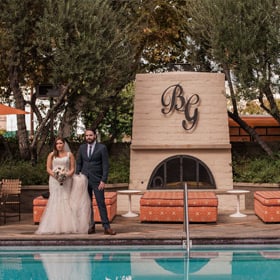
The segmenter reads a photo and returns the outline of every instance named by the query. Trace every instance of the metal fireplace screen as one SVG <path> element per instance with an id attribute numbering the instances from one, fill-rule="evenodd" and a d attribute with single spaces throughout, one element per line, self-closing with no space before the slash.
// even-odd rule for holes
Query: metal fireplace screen
<path id="1" fill-rule="evenodd" d="M 191 156 L 181 155 L 177 155 L 168 158 L 163 161 L 155 168 L 149 181 L 147 189 L 182 189 L 186 181 L 189 189 L 216 189 L 216 185 L 212 174 L 208 167 L 200 160 L 196 158 Z"/>

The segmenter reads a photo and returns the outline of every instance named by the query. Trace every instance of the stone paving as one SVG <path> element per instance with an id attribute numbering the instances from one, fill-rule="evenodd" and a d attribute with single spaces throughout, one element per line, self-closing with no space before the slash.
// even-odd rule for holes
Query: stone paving
<path id="1" fill-rule="evenodd" d="M 111 224 L 112 228 L 117 231 L 117 235 L 113 236 L 104 235 L 101 224 L 96 224 L 96 234 L 91 235 L 83 234 L 43 235 L 35 235 L 34 233 L 37 228 L 33 223 L 32 218 L 32 214 L 22 214 L 22 219 L 19 223 L 16 218 L 9 218 L 4 226 L 2 220 L 0 226 L 0 246 L 27 245 L 126 245 L 179 245 L 184 243 L 186 239 L 185 226 L 181 223 L 141 223 L 139 217 L 131 218 L 126 218 L 118 214 Z M 230 217 L 231 211 L 219 213 L 217 223 L 197 224 L 189 224 L 190 235 L 190 239 L 193 245 L 243 244 L 280 244 L 280 224 L 265 224 L 256 216 L 252 210 L 242 211 L 248 215 L 242 218 L 236 218 Z"/>

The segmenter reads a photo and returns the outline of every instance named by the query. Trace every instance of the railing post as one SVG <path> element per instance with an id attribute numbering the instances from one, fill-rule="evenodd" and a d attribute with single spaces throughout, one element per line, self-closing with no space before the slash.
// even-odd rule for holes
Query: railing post
<path id="1" fill-rule="evenodd" d="M 185 181 L 184 190 L 184 223 L 186 235 L 187 249 L 187 255 L 189 258 L 190 250 L 190 244 L 189 227 L 189 221 L 188 204 L 188 191 L 187 184 Z"/>

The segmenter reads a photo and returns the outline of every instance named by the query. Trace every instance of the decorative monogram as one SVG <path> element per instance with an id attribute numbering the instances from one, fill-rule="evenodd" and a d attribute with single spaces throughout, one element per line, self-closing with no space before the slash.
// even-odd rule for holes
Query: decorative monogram
<path id="1" fill-rule="evenodd" d="M 188 98 L 184 97 L 184 92 L 183 88 L 180 84 L 176 84 L 168 87 L 163 93 L 161 99 L 162 107 L 161 112 L 166 115 L 175 111 L 184 112 L 185 118 L 182 122 L 182 125 L 185 130 L 192 130 L 196 126 L 198 119 L 198 109 L 200 98 L 198 94 L 193 94 Z"/>

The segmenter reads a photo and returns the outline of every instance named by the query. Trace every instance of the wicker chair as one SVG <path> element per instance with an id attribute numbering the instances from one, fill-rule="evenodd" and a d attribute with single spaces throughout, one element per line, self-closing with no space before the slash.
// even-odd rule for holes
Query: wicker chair
<path id="1" fill-rule="evenodd" d="M 4 219 L 4 224 L 6 224 L 6 222 L 7 218 L 12 217 L 19 217 L 19 222 L 21 219 L 21 210 L 20 206 L 21 202 L 20 200 L 21 192 L 21 181 L 18 179 L 2 179 L 1 184 L 0 203 L 1 215 Z"/>

